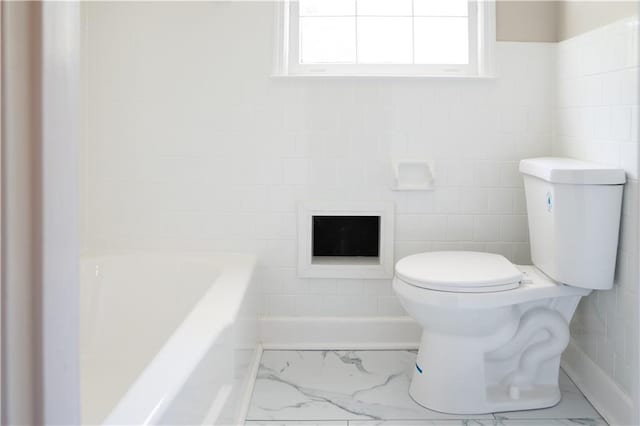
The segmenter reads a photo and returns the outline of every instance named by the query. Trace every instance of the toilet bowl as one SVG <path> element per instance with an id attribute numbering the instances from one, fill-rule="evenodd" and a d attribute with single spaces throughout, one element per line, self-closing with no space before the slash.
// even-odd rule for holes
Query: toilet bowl
<path id="1" fill-rule="evenodd" d="M 520 161 L 520 171 L 524 176 L 532 265 L 515 265 L 499 254 L 463 251 L 420 253 L 403 258 L 396 265 L 393 288 L 405 310 L 422 326 L 423 332 L 409 393 L 416 402 L 432 410 L 458 414 L 475 414 L 543 408 L 557 404 L 561 397 L 558 385 L 560 357 L 570 340 L 569 324 L 581 298 L 594 290 L 606 290 L 612 287 L 617 249 L 624 171 L 586 162 L 562 158 L 539 158 Z"/>
<path id="2" fill-rule="evenodd" d="M 423 332 L 410 391 L 412 398 L 429 409 L 449 413 L 474 414 L 547 407 L 557 404 L 561 398 L 558 384 L 560 356 L 569 341 L 568 325 L 581 297 L 589 294 L 590 290 L 555 283 L 532 266 L 516 266 L 500 255 L 474 252 L 432 252 L 410 256 L 397 263 L 393 288 L 405 310 L 423 326 Z M 445 271 L 449 271 L 449 278 L 444 278 Z"/>

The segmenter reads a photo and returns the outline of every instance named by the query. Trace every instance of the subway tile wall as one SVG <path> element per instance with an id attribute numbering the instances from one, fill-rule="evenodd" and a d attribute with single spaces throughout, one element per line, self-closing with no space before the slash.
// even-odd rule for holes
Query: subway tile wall
<path id="1" fill-rule="evenodd" d="M 395 258 L 426 250 L 465 249 L 501 253 L 516 263 L 530 263 L 522 179 L 516 169 L 521 158 L 551 154 L 555 45 L 540 43 L 497 43 L 498 78 L 485 80 L 435 79 L 271 78 L 273 42 L 273 5 L 268 2 L 205 3 L 93 3 L 85 5 L 85 101 L 87 105 L 83 176 L 83 252 L 106 253 L 132 249 L 253 252 L 260 255 L 265 315 L 372 316 L 405 315 L 392 292 L 390 280 L 339 280 L 301 279 L 296 276 L 296 203 L 305 199 L 356 200 L 389 200 L 396 204 Z M 433 163 L 437 188 L 431 192 L 392 192 L 392 161 L 400 158 L 425 159 Z"/>
<path id="2" fill-rule="evenodd" d="M 626 169 L 628 181 L 625 187 L 620 241 L 614 290 L 595 292 L 582 301 L 572 324 L 572 337 L 575 343 L 627 393 L 632 396 L 637 390 L 632 388 L 638 373 L 638 287 L 639 283 L 638 266 L 638 103 L 638 18 L 630 18 L 559 43 L 557 54 L 557 89 L 558 93 L 554 147 L 554 153 L 608 164 Z"/>

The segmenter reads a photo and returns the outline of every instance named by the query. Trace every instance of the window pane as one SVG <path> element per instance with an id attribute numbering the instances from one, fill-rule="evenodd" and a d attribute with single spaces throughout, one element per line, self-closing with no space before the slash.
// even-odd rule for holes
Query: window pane
<path id="1" fill-rule="evenodd" d="M 468 4 L 467 0 L 414 0 L 414 12 L 415 16 L 468 16 Z"/>
<path id="2" fill-rule="evenodd" d="M 308 18 L 300 18 L 300 63 L 354 63 L 356 58 L 355 41 L 355 17 L 344 17 L 326 18 L 322 17 L 314 18 L 306 17 Z"/>
<path id="3" fill-rule="evenodd" d="M 357 0 L 357 12 L 359 16 L 365 15 L 374 16 L 412 16 L 412 0 Z"/>
<path id="4" fill-rule="evenodd" d="M 355 0 L 299 0 L 299 16 L 355 16 Z"/>
<path id="5" fill-rule="evenodd" d="M 414 59 L 416 64 L 466 64 L 469 62 L 468 43 L 468 18 L 432 18 L 416 17 L 414 24 L 415 30 L 414 44 L 415 42 Z"/>
<path id="6" fill-rule="evenodd" d="M 403 64 L 412 63 L 412 39 L 411 28 L 412 18 L 365 18 L 358 18 L 358 63 Z"/>

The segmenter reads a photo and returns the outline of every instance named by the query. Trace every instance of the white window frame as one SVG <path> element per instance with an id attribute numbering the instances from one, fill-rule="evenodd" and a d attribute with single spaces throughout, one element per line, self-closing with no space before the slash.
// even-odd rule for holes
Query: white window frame
<path id="1" fill-rule="evenodd" d="M 462 77 L 473 78 L 492 77 L 495 45 L 495 0 L 469 0 L 469 64 L 303 64 L 299 63 L 299 5 L 297 0 L 282 0 L 277 3 L 276 18 L 276 56 L 274 72 L 274 76 L 298 76 L 302 77 L 313 76 L 325 77 L 336 76 L 374 76 L 437 77 Z"/>

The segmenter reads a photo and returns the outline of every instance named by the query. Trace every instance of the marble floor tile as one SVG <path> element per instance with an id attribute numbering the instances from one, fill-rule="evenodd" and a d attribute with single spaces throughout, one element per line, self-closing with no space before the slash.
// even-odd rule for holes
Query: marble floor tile
<path id="1" fill-rule="evenodd" d="M 513 420 L 481 419 L 465 419 L 463 420 L 386 420 L 376 421 L 366 420 L 330 421 L 246 421 L 245 426 L 608 426 L 602 419 L 529 419 Z"/>
<path id="2" fill-rule="evenodd" d="M 521 426 L 601 426 L 606 424 L 565 373 L 561 372 L 560 383 L 563 399 L 557 406 L 546 409 L 466 416 L 445 414 L 429 410 L 416 403 L 407 395 L 417 351 L 382 351 L 264 351 L 247 418 L 247 425 L 258 426 L 345 426 L 345 421 L 350 426 Z"/>
<path id="3" fill-rule="evenodd" d="M 348 426 L 348 420 L 338 421 L 302 421 L 298 420 L 296 421 L 249 421 L 245 422 L 245 426 Z"/>
<path id="4" fill-rule="evenodd" d="M 495 426 L 607 426 L 607 423 L 603 419 L 599 418 L 577 418 L 569 419 L 571 418 L 561 419 L 522 419 L 518 420 L 500 419 L 496 420 Z"/>
<path id="5" fill-rule="evenodd" d="M 498 413 L 495 414 L 497 419 L 587 419 L 594 418 L 598 419 L 601 417 L 568 376 L 561 370 L 559 381 L 559 385 L 562 395 L 560 403 L 555 406 L 544 409 Z"/>
<path id="6" fill-rule="evenodd" d="M 399 421 L 390 420 L 378 421 L 349 421 L 349 426 L 494 426 L 496 420 L 492 419 L 460 419 L 456 420 L 421 420 Z"/>
<path id="7" fill-rule="evenodd" d="M 408 421 L 349 421 L 347 426 L 607 426 L 605 422 L 601 419 L 540 419 L 502 420 L 496 419 L 492 420 L 482 419 L 467 419 L 465 420 L 430 420 Z"/>
<path id="8" fill-rule="evenodd" d="M 415 351 L 264 351 L 247 420 L 372 420 L 452 419 L 475 418 L 493 419 L 493 415 L 462 416 L 439 413 L 420 406 L 409 397 L 408 391 L 416 355 Z"/>

